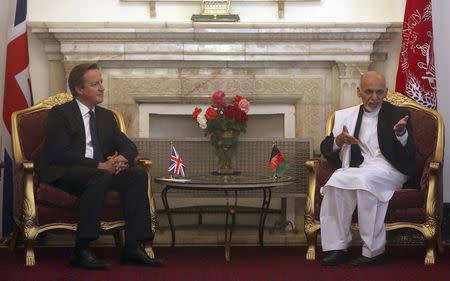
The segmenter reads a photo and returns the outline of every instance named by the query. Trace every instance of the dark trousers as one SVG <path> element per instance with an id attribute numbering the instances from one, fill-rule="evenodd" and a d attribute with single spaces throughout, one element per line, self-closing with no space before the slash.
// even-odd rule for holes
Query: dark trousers
<path id="1" fill-rule="evenodd" d="M 141 242 L 153 240 L 151 228 L 150 210 L 147 192 L 148 177 L 145 170 L 137 167 L 131 167 L 115 175 L 105 170 L 80 166 L 75 166 L 70 168 L 64 176 L 51 184 L 63 190 L 78 196 L 80 200 L 79 211 L 79 217 L 77 233 L 77 239 L 83 239 L 94 240 L 99 238 L 101 214 L 106 194 L 110 190 L 120 191 L 121 195 L 121 199 L 125 224 L 125 239 L 128 241 L 137 241 Z"/>

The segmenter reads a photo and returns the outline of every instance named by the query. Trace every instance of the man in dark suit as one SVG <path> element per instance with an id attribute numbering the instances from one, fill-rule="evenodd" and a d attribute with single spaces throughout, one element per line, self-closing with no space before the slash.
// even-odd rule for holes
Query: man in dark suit
<path id="1" fill-rule="evenodd" d="M 153 239 L 151 228 L 150 209 L 147 193 L 148 185 L 147 173 L 142 169 L 134 165 L 138 153 L 135 144 L 124 134 L 119 129 L 117 123 L 112 112 L 97 105 L 103 101 L 104 93 L 103 81 L 100 70 L 96 64 L 81 64 L 74 67 L 69 76 L 68 82 L 71 93 L 74 97 L 73 101 L 54 107 L 49 111 L 46 136 L 43 153 L 40 160 L 38 173 L 41 181 L 46 182 L 80 197 L 79 218 L 74 252 L 70 262 L 72 266 L 90 269 L 108 269 L 109 265 L 99 260 L 88 249 L 89 243 L 99 237 L 101 213 L 106 193 L 110 190 L 118 190 L 122 195 L 123 213 L 126 224 L 125 229 L 125 246 L 121 254 L 121 263 L 127 263 L 151 266 L 161 266 L 161 261 L 157 259 L 151 259 L 144 250 L 143 244 Z"/>
<path id="2" fill-rule="evenodd" d="M 351 263 L 356 266 L 364 266 L 382 264 L 385 259 L 385 249 L 386 237 L 384 221 L 389 201 L 395 191 L 401 188 L 408 179 L 415 174 L 415 148 L 408 111 L 383 101 L 387 94 L 385 78 L 377 72 L 369 71 L 361 76 L 360 85 L 357 89 L 357 93 L 363 104 L 335 112 L 335 122 L 332 134 L 326 137 L 321 144 L 321 152 L 329 160 L 338 164 L 341 168 L 335 171 L 328 181 L 321 189 L 323 196 L 320 215 L 322 247 L 328 254 L 322 261 L 322 265 L 336 265 L 345 263 L 350 259 L 346 250 L 352 240 L 350 226 L 353 213 L 357 205 L 358 223 L 363 244 L 362 255 Z"/>

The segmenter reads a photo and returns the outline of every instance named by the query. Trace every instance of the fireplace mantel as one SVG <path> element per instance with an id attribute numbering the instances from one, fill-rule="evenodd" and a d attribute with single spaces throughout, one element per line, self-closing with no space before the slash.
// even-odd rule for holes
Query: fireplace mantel
<path id="1" fill-rule="evenodd" d="M 370 63 L 371 56 L 377 55 L 374 51 L 374 43 L 389 41 L 392 34 L 400 31 L 400 25 L 389 23 L 343 23 L 339 24 L 319 23 L 304 24 L 298 23 L 120 23 L 85 23 L 29 22 L 32 32 L 45 42 L 49 60 L 78 61 L 162 61 L 252 61 L 331 61 L 339 63 Z"/>

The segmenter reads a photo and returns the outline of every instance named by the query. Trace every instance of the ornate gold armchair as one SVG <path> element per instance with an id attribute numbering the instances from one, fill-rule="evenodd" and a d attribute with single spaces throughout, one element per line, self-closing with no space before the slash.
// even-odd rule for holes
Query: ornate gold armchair
<path id="1" fill-rule="evenodd" d="M 410 121 L 413 125 L 413 134 L 416 144 L 416 167 L 420 174 L 420 183 L 415 186 L 409 186 L 396 192 L 390 201 L 385 221 L 387 231 L 403 228 L 412 228 L 418 230 L 425 238 L 426 246 L 425 264 L 434 264 L 438 248 L 442 252 L 442 247 L 440 223 L 442 217 L 443 195 L 442 176 L 444 147 L 444 125 L 442 117 L 436 111 L 425 108 L 400 93 L 388 94 L 386 100 L 396 105 L 408 108 L 411 114 Z M 309 173 L 308 191 L 305 209 L 305 232 L 307 240 L 307 247 L 306 260 L 315 260 L 317 234 L 320 227 L 319 214 L 322 197 L 319 190 L 326 182 L 337 167 L 323 158 L 313 159 L 306 162 Z M 331 133 L 334 122 L 334 113 L 327 119 L 326 132 L 327 136 Z M 353 223 L 351 227 L 357 229 L 357 224 Z"/>
<path id="2" fill-rule="evenodd" d="M 14 212 L 15 226 L 10 246 L 13 250 L 16 246 L 18 235 L 23 233 L 26 249 L 26 265 L 31 266 L 35 265 L 34 244 L 37 234 L 54 229 L 64 229 L 76 231 L 77 227 L 78 209 L 79 201 L 77 197 L 45 183 L 38 182 L 34 169 L 41 154 L 45 137 L 45 128 L 49 110 L 54 106 L 72 100 L 72 94 L 62 93 L 50 97 L 43 101 L 29 108 L 15 112 L 12 116 L 12 136 L 14 163 L 13 169 L 14 175 Z M 114 233 L 115 242 L 119 248 L 123 245 L 123 229 L 124 223 L 119 192 L 108 192 L 103 209 L 101 227 L 102 231 L 110 231 Z M 148 195 L 150 204 L 153 234 L 157 224 L 155 203 L 152 190 L 150 169 L 152 164 L 150 160 L 142 159 L 137 163 L 147 171 L 149 180 L 148 185 Z M 119 127 L 122 132 L 126 133 L 123 117 L 119 112 L 113 111 Z M 146 245 L 146 250 L 150 257 L 155 257 L 151 245 Z"/>

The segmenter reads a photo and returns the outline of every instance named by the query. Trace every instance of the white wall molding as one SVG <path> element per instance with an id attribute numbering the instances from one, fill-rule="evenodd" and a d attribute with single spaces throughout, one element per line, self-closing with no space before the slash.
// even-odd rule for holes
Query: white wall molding
<path id="1" fill-rule="evenodd" d="M 98 61 L 108 64 L 122 63 L 122 67 L 134 67 L 137 62 L 149 66 L 161 62 L 166 64 L 172 62 L 176 64 L 202 62 L 224 63 L 226 67 L 236 67 L 236 63 L 252 64 L 259 63 L 289 62 L 330 63 L 337 65 L 339 70 L 340 97 L 338 107 L 346 107 L 356 104 L 353 92 L 354 84 L 358 82 L 359 75 L 368 69 L 369 65 L 373 60 L 382 61 L 386 59 L 388 53 L 386 46 L 394 35 L 400 32 L 401 24 L 388 22 L 374 23 L 270 23 L 194 23 L 190 22 L 174 23 L 136 23 L 102 22 L 91 23 L 51 22 L 28 22 L 32 32 L 44 42 L 48 60 L 61 60 L 67 72 L 76 64 L 87 61 Z"/>
<path id="2" fill-rule="evenodd" d="M 85 23 L 29 22 L 32 32 L 44 41 L 47 53 L 54 59 L 58 49 L 55 45 L 55 41 L 59 43 L 61 55 L 64 61 L 104 60 L 109 61 L 132 61 L 136 60 L 153 61 L 158 60 L 181 61 L 323 61 L 369 62 L 374 52 L 374 43 L 388 41 L 392 34 L 398 31 L 398 24 L 386 23 L 346 23 L 336 24 L 322 23 L 311 24 L 289 23 L 176 23 Z"/>
<path id="3" fill-rule="evenodd" d="M 170 115 L 185 115 L 189 116 L 192 114 L 194 107 L 190 104 L 171 104 L 161 103 L 157 104 L 143 103 L 138 105 L 139 117 L 139 131 L 138 136 L 142 138 L 149 138 L 149 114 Z M 295 138 L 295 109 L 294 105 L 282 104 L 263 105 L 261 104 L 252 104 L 252 105 L 249 111 L 249 115 L 256 115 L 279 114 L 283 115 L 284 138 Z M 209 104 L 200 104 L 196 105 L 204 110 L 210 106 Z M 170 128 L 175 130 L 178 128 Z"/>

